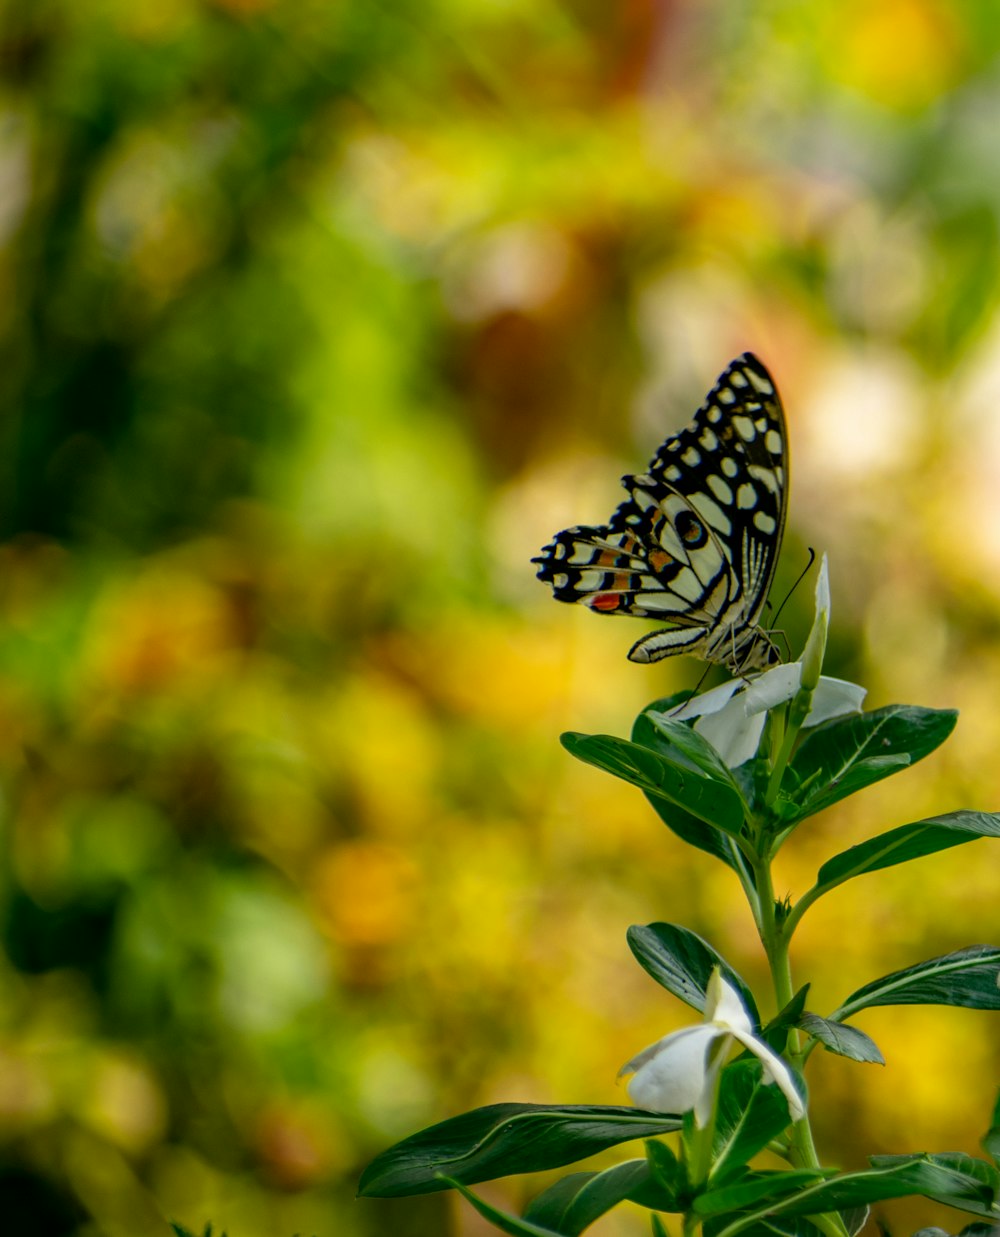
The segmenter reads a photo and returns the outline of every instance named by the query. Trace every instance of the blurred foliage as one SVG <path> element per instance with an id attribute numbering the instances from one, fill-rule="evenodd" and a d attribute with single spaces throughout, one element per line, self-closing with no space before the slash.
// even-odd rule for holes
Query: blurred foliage
<path id="1" fill-rule="evenodd" d="M 13 1231 L 85 1237 L 168 1237 L 169 1221 L 246 1236 L 476 1233 L 475 1218 L 439 1196 L 398 1205 L 352 1201 L 359 1166 L 394 1138 L 472 1105 L 503 1100 L 614 1103 L 617 1065 L 684 1017 L 627 958 L 626 925 L 666 917 L 702 932 L 748 976 L 764 974 L 727 873 L 680 850 L 634 793 L 572 763 L 555 741 L 563 728 L 624 733 L 642 703 L 696 681 L 697 665 L 629 666 L 623 656 L 638 630 L 552 605 L 527 561 L 556 528 L 607 517 L 618 477 L 684 421 L 730 356 L 753 347 L 778 376 L 790 415 L 794 477 L 783 579 L 795 579 L 810 543 L 832 554 L 836 671 L 867 683 L 872 706 L 896 699 L 963 710 L 957 738 L 933 761 L 817 821 L 787 866 L 788 887 L 801 891 L 825 855 L 878 829 L 960 805 L 995 807 L 1000 667 L 1000 144 L 1000 11 L 972 0 L 846 3 L 542 0 L 163 0 L 158 4 L 4 0 L 0 32 L 0 773 L 4 782 L 0 900 L 0 1211 Z M 869 1152 L 975 1148 L 1000 1067 L 997 1027 L 984 1015 L 914 1009 L 865 1019 L 889 1059 L 886 1071 L 819 1060 L 813 1085 L 826 1157 L 851 1167 Z M 799 967 L 821 1008 L 872 976 L 975 940 L 997 940 L 1000 872 L 986 850 L 962 850 L 836 896 L 804 926 Z M 883 1209 L 895 1232 L 950 1219 L 910 1204 Z M 805 586 L 785 610 L 793 649 L 804 633 Z M 646 1231 L 637 1213 L 594 1227 L 603 1237 Z"/>

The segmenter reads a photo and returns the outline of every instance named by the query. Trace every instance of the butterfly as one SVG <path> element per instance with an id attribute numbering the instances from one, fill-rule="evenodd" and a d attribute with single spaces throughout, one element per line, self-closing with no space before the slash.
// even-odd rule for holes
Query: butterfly
<path id="1" fill-rule="evenodd" d="M 785 523 L 788 471 L 786 422 L 773 377 L 757 357 L 747 351 L 727 365 L 688 427 L 664 441 L 644 474 L 621 478 L 628 495 L 604 526 L 575 526 L 558 533 L 536 558 L 538 578 L 550 584 L 557 601 L 583 604 L 599 613 L 658 618 L 674 625 L 641 637 L 627 654 L 632 661 L 647 663 L 685 652 L 741 675 L 781 660 L 777 649 L 760 622 L 777 561 Z"/>

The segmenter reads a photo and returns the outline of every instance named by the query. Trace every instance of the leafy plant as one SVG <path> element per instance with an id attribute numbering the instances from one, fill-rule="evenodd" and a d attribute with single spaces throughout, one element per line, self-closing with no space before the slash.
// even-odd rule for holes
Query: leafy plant
<path id="1" fill-rule="evenodd" d="M 816 618 L 801 660 L 690 698 L 684 694 L 650 704 L 637 718 L 630 740 L 604 735 L 563 735 L 569 753 L 641 789 L 658 815 L 682 840 L 715 856 L 734 872 L 746 898 L 768 961 L 777 1016 L 763 1025 L 750 987 L 712 946 L 681 924 L 657 923 L 630 928 L 627 941 L 637 961 L 653 979 L 700 1014 L 702 1020 L 643 1050 L 623 1068 L 636 1107 L 493 1105 L 450 1119 L 414 1135 L 376 1157 L 360 1179 L 361 1195 L 387 1197 L 454 1188 L 501 1232 L 539 1237 L 574 1237 L 624 1199 L 650 1209 L 653 1237 L 668 1232 L 663 1215 L 676 1215 L 686 1235 L 702 1229 L 707 1237 L 776 1234 L 852 1237 L 864 1225 L 871 1202 L 920 1194 L 976 1218 L 966 1232 L 984 1234 L 1000 1224 L 1000 1098 L 983 1142 L 988 1159 L 952 1152 L 871 1157 L 867 1169 L 843 1174 L 823 1165 L 814 1144 L 803 1073 L 816 1046 L 858 1063 L 883 1062 L 878 1046 L 849 1020 L 866 1008 L 883 1005 L 934 1004 L 1000 1010 L 1000 947 L 978 943 L 868 981 L 823 1015 L 808 1008 L 808 988 L 794 983 L 789 948 L 804 915 L 820 898 L 849 880 L 984 837 L 1000 837 L 1000 815 L 964 809 L 898 826 L 829 858 L 819 869 L 814 884 L 795 903 L 775 898 L 771 864 L 796 829 L 812 815 L 929 755 L 950 735 L 956 712 L 899 705 L 862 713 L 862 688 L 820 675 L 830 611 L 825 558 L 818 578 Z M 645 1139 L 645 1154 L 603 1170 L 571 1173 L 536 1197 L 521 1216 L 510 1215 L 477 1196 L 469 1186 L 514 1173 L 563 1167 L 623 1142 Z M 763 1170 L 752 1163 L 765 1148 L 785 1161 L 782 1169 Z"/>

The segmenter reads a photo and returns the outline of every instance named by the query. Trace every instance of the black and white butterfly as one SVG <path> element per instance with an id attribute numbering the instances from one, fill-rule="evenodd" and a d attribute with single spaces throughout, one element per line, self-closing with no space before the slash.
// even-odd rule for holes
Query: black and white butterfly
<path id="1" fill-rule="evenodd" d="M 780 660 L 776 646 L 759 624 L 778 558 L 785 523 L 788 470 L 786 423 L 779 395 L 767 368 L 749 351 L 728 364 L 689 426 L 663 442 L 644 474 L 621 479 L 629 495 L 604 526 L 577 526 L 562 531 L 531 561 L 539 563 L 538 578 L 550 584 L 557 601 L 581 603 L 600 613 L 658 618 L 674 625 L 643 636 L 629 651 L 630 660 L 646 663 L 684 652 L 742 674 Z"/>

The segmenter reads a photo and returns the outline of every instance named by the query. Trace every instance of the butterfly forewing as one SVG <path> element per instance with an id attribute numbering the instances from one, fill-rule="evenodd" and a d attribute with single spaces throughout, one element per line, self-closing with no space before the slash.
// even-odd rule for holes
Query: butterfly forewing
<path id="1" fill-rule="evenodd" d="M 757 667 L 775 659 L 774 647 L 758 625 L 778 557 L 784 524 L 787 483 L 787 438 L 782 405 L 768 371 L 754 355 L 745 353 L 727 366 L 690 425 L 661 444 L 646 473 L 622 478 L 628 495 L 605 526 L 579 526 L 561 531 L 536 559 L 539 578 L 550 584 L 557 600 L 584 604 L 599 612 L 659 618 L 676 625 L 640 639 L 628 656 L 649 662 L 684 650 L 737 671 Z"/>

